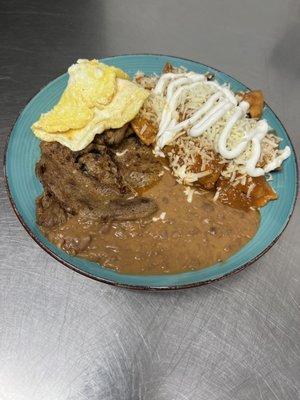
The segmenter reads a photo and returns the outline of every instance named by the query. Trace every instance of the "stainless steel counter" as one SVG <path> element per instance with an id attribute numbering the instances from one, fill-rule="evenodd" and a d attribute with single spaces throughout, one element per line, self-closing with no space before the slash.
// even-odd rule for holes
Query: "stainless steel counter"
<path id="1" fill-rule="evenodd" d="M 0 259 L 0 400 L 7 400 L 215 400 L 300 399 L 300 237 L 299 202 L 291 222 L 279 241 L 264 257 L 241 273 L 218 283 L 185 291 L 157 293 L 135 292 L 116 288 L 90 280 L 64 267 L 42 251 L 25 232 L 11 210 L 4 188 L 1 181 Z M 300 100 L 300 4 L 298 0 L 201 0 L 154 0 L 148 1 L 128 0 L 48 1 L 28 0 L 0 1 L 0 129 L 2 158 L 6 137 L 19 111 L 42 86 L 61 73 L 77 58 L 91 58 L 123 53 L 150 52 L 165 53 L 195 59 L 229 73 L 249 86 L 262 89 L 270 105 L 282 120 L 299 152 L 300 138 L 299 106 Z"/>

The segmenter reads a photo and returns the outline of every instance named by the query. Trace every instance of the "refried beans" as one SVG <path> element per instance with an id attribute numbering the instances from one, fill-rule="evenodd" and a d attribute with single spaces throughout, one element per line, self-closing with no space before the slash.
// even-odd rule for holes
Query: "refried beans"
<path id="1" fill-rule="evenodd" d="M 149 217 L 138 220 L 128 221 L 102 221 L 98 219 L 90 219 L 89 213 L 71 216 L 66 221 L 52 227 L 41 227 L 43 232 L 51 242 L 66 251 L 77 256 L 93 261 L 124 274 L 169 274 L 200 269 L 225 260 L 235 253 L 253 237 L 258 229 L 260 218 L 259 212 L 254 210 L 246 211 L 236 209 L 214 201 L 211 193 L 202 192 L 194 194 L 193 201 L 189 203 L 184 192 L 184 186 L 178 184 L 169 171 L 164 170 L 164 174 L 158 183 L 143 192 L 143 196 L 152 199 L 157 203 L 158 211 Z"/>

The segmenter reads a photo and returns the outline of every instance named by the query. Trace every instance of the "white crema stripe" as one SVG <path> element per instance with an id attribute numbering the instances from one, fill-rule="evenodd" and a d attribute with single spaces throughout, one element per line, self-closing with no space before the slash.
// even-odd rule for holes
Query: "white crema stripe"
<path id="1" fill-rule="evenodd" d="M 237 121 L 245 116 L 249 108 L 249 103 L 243 100 L 239 105 L 237 99 L 232 91 L 225 85 L 221 85 L 215 81 L 207 81 L 206 75 L 190 72 L 177 74 L 173 73 L 163 74 L 159 79 L 153 93 L 164 95 L 166 99 L 166 104 L 163 111 L 156 140 L 155 154 L 165 157 L 161 149 L 166 145 L 172 142 L 183 130 L 187 130 L 187 134 L 193 137 L 197 137 L 201 135 L 215 124 L 229 111 L 234 109 L 233 113 L 228 120 L 224 128 L 220 134 L 216 139 L 215 145 L 216 151 L 220 153 L 223 158 L 230 160 L 239 157 L 245 150 L 251 141 L 251 156 L 246 162 L 245 170 L 248 175 L 255 177 L 260 176 L 277 168 L 281 165 L 283 161 L 289 157 L 291 153 L 290 149 L 287 145 L 277 157 L 263 168 L 256 167 L 261 155 L 261 142 L 267 133 L 269 129 L 267 122 L 263 120 L 258 121 L 256 127 L 250 131 L 244 133 L 244 139 L 232 149 L 228 149 L 227 142 L 231 134 L 233 128 Z M 178 122 L 178 114 L 177 109 L 185 92 L 192 89 L 199 84 L 205 85 L 216 90 L 196 112 L 184 121 Z"/>
<path id="2" fill-rule="evenodd" d="M 228 159 L 232 159 L 238 156 L 242 152 L 243 146 L 245 149 L 248 143 L 243 143 L 236 147 L 232 150 L 227 150 L 227 141 L 231 133 L 231 131 L 235 123 L 243 116 L 244 116 L 249 108 L 249 103 L 242 101 L 240 105 L 236 107 L 236 111 L 234 113 L 230 118 L 227 124 L 223 130 L 219 138 L 217 145 L 218 151 L 224 158 Z"/>
<path id="3" fill-rule="evenodd" d="M 195 125 L 190 129 L 189 135 L 193 137 L 197 137 L 199 136 L 213 125 L 221 118 L 231 109 L 235 106 L 227 99 L 223 99 L 225 100 L 220 101 Z"/>
<path id="4" fill-rule="evenodd" d="M 251 137 L 252 135 L 251 141 L 252 139 L 252 150 L 251 157 L 247 160 L 246 165 L 246 173 L 251 176 L 254 177 L 261 176 L 265 174 L 265 172 L 263 168 L 256 168 L 256 165 L 259 160 L 261 153 L 261 142 L 262 140 L 265 136 L 268 130 L 268 125 L 266 121 L 264 120 L 260 120 L 262 121 L 259 121 L 256 127 L 253 131 Z"/>
<path id="5" fill-rule="evenodd" d="M 159 131 L 157 136 L 158 138 L 168 130 L 169 130 L 171 121 L 173 120 L 174 115 L 176 112 L 180 98 L 184 91 L 191 89 L 192 89 L 200 83 L 196 81 L 190 84 L 187 84 L 180 87 L 174 92 L 169 102 L 167 102 L 166 106 L 165 106 L 163 111 L 159 128 Z M 203 79 L 199 79 L 200 81 Z"/>

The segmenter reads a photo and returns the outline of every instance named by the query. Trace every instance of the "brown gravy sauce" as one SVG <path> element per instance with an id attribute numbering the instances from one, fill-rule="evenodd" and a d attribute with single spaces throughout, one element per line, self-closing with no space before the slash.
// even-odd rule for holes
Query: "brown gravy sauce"
<path id="1" fill-rule="evenodd" d="M 194 194 L 192 203 L 188 203 L 183 186 L 177 183 L 169 171 L 165 172 L 159 183 L 144 192 L 145 196 L 154 198 L 159 206 L 159 210 L 154 217 L 158 218 L 162 213 L 166 213 L 163 220 L 159 219 L 154 222 L 152 217 L 147 220 L 137 221 L 115 222 L 104 224 L 100 222 L 88 220 L 84 215 L 71 217 L 66 223 L 54 228 L 43 228 L 44 233 L 52 243 L 70 253 L 99 263 L 104 266 L 125 274 L 169 274 L 200 269 L 227 259 L 247 243 L 255 234 L 258 228 L 260 219 L 259 212 L 254 210 L 246 211 L 235 209 L 217 202 L 213 202 L 211 193 Z"/>

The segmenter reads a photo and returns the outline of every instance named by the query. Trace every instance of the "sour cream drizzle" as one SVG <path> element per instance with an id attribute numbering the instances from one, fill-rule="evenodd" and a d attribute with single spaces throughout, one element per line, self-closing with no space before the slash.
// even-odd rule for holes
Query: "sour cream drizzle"
<path id="1" fill-rule="evenodd" d="M 265 136 L 269 129 L 267 122 L 263 120 L 258 121 L 256 127 L 250 131 L 244 133 L 244 139 L 230 151 L 227 147 L 227 141 L 229 138 L 233 127 L 238 120 L 246 115 L 249 108 L 249 103 L 245 101 L 241 101 L 238 105 L 238 100 L 228 86 L 222 85 L 215 81 L 207 81 L 206 75 L 191 72 L 177 74 L 171 73 L 163 74 L 158 81 L 154 91 L 155 94 L 165 95 L 166 100 L 166 104 L 163 110 L 156 141 L 155 153 L 158 155 L 165 157 L 161 150 L 164 146 L 173 141 L 182 130 L 187 130 L 187 134 L 192 137 L 198 137 L 217 122 L 230 110 L 235 109 L 217 140 L 215 144 L 216 151 L 220 153 L 222 157 L 229 160 L 240 156 L 246 149 L 250 140 L 252 143 L 252 152 L 250 157 L 247 161 L 245 167 L 247 174 L 254 177 L 260 176 L 279 167 L 285 159 L 289 157 L 291 153 L 290 149 L 287 145 L 281 154 L 263 168 L 257 168 L 256 165 L 260 158 L 261 152 L 261 141 Z M 214 87 L 215 91 L 199 109 L 189 118 L 179 123 L 177 121 L 178 116 L 177 109 L 183 94 L 188 90 L 190 90 L 200 84 Z"/>

